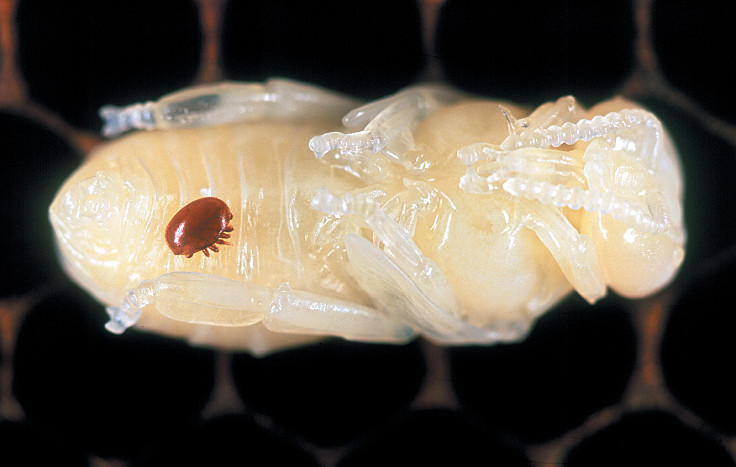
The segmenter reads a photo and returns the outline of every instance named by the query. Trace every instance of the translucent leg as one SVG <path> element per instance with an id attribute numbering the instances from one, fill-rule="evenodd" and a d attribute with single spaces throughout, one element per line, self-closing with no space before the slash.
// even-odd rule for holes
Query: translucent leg
<path id="1" fill-rule="evenodd" d="M 271 288 L 256 284 L 244 283 L 208 274 L 187 272 L 173 272 L 143 282 L 129 292 L 119 307 L 108 307 L 107 311 L 111 318 L 105 327 L 111 332 L 119 334 L 135 323 L 145 307 L 152 306 L 162 314 L 172 319 L 189 323 L 210 324 L 224 326 L 246 326 L 262 320 L 275 291 Z"/>
<path id="2" fill-rule="evenodd" d="M 602 210 L 607 206 L 608 198 L 579 186 L 555 185 L 545 180 L 559 178 L 582 186 L 585 181 L 582 177 L 580 162 L 563 152 L 535 149 L 526 149 L 508 152 L 495 150 L 487 145 L 476 144 L 462 149 L 457 154 L 468 166 L 482 160 L 496 159 L 490 164 L 492 171 L 486 177 L 469 167 L 460 182 L 461 189 L 469 193 L 489 194 L 496 190 L 501 189 L 515 197 L 516 207 L 522 219 L 521 224 L 533 230 L 552 254 L 570 283 L 583 297 L 592 302 L 605 294 L 605 286 L 593 242 L 588 236 L 580 235 L 558 208 L 565 207 L 573 209 Z M 524 156 L 532 156 L 523 158 L 521 152 L 527 152 Z"/>
<path id="3" fill-rule="evenodd" d="M 430 112 L 459 98 L 459 94 L 441 86 L 420 86 L 400 92 L 395 95 L 367 104 L 352 111 L 343 118 L 343 124 L 350 129 L 364 127 L 362 130 L 350 133 L 332 132 L 317 136 L 310 140 L 309 146 L 318 158 L 323 158 L 328 152 L 335 151 L 347 158 L 359 157 L 362 153 L 379 154 L 406 168 L 412 173 L 418 173 L 427 169 L 427 163 L 420 149 L 415 146 L 411 132 L 415 123 L 426 117 Z"/>
<path id="4" fill-rule="evenodd" d="M 423 290 L 434 297 L 434 301 L 442 308 L 448 310 L 453 310 L 457 307 L 453 293 L 439 267 L 430 259 L 422 254 L 406 230 L 397 222 L 390 218 L 372 198 L 360 193 L 349 193 L 339 198 L 332 195 L 323 187 L 312 201 L 312 207 L 323 212 L 339 215 L 352 215 L 362 220 L 374 233 L 383 245 L 383 250 L 388 256 L 403 271 Z"/>
<path id="5" fill-rule="evenodd" d="M 132 129 L 144 129 L 183 128 L 224 124 L 234 122 L 267 119 L 290 119 L 336 117 L 355 107 L 356 101 L 314 86 L 281 79 L 271 79 L 264 84 L 229 82 L 192 87 L 168 95 L 155 102 L 150 102 L 123 107 L 105 106 L 100 109 L 100 116 L 104 119 L 103 135 L 110 137 Z"/>
<path id="6" fill-rule="evenodd" d="M 523 177 L 550 181 L 554 183 L 575 186 L 585 186 L 586 182 L 583 171 L 583 164 L 578 156 L 569 151 L 533 148 L 525 148 L 509 151 L 502 150 L 497 146 L 484 143 L 476 143 L 459 149 L 457 154 L 466 166 L 474 166 L 479 175 L 487 177 L 487 183 L 492 184 L 513 177 Z"/>
<path id="7" fill-rule="evenodd" d="M 353 129 L 366 126 L 372 120 L 377 117 L 380 113 L 391 105 L 406 99 L 408 95 L 412 95 L 416 96 L 421 116 L 425 116 L 430 112 L 442 106 L 447 105 L 460 99 L 463 95 L 447 87 L 439 85 L 422 85 L 410 88 L 382 99 L 371 102 L 352 110 L 344 116 L 342 120 L 343 124 L 346 128 Z"/>
<path id="8" fill-rule="evenodd" d="M 374 301 L 377 307 L 411 326 L 422 334 L 440 342 L 455 343 L 487 342 L 500 340 L 506 337 L 494 332 L 473 327 L 459 319 L 459 305 L 453 292 L 439 266 L 421 252 L 405 229 L 397 222 L 390 218 L 374 200 L 360 193 L 349 193 L 339 198 L 322 189 L 311 203 L 313 207 L 324 212 L 341 215 L 356 216 L 371 228 L 382 245 L 383 250 L 361 236 L 351 234 L 346 237 L 346 247 L 351 268 L 350 272 Z"/>
<path id="9" fill-rule="evenodd" d="M 328 335 L 338 336 L 349 340 L 360 341 L 402 343 L 411 339 L 414 335 L 413 329 L 400 321 L 383 314 L 372 308 L 361 306 L 357 304 L 302 291 L 292 290 L 285 283 L 277 290 L 263 324 L 271 331 L 290 333 Z"/>
<path id="10" fill-rule="evenodd" d="M 415 329 L 423 335 L 441 343 L 484 343 L 515 338 L 519 335 L 506 336 L 499 333 L 474 327 L 457 318 L 454 312 L 456 307 L 445 308 L 441 303 L 455 300 L 448 283 L 438 289 L 428 289 L 421 279 L 404 270 L 396 260 L 364 238 L 357 235 L 351 234 L 346 237 L 347 252 L 354 277 L 374 301 L 376 306 Z M 434 272 L 435 284 L 441 273 L 437 268 Z"/>
<path id="11" fill-rule="evenodd" d="M 409 237 L 414 237 L 416 225 L 419 218 L 424 216 L 426 222 L 430 223 L 439 231 L 446 231 L 453 215 L 457 209 L 453 202 L 444 193 L 427 183 L 422 181 L 405 178 L 403 182 L 406 189 L 397 193 L 382 203 L 381 208 L 388 216 L 400 225 Z"/>
<path id="12" fill-rule="evenodd" d="M 670 220 L 669 211 L 661 193 L 655 191 L 651 192 L 646 201 L 648 207 L 646 208 L 617 196 L 611 192 L 600 192 L 596 190 L 584 190 L 577 187 L 570 187 L 531 180 L 526 180 L 519 178 L 510 178 L 503 185 L 504 190 L 513 195 L 540 202 L 543 204 L 569 208 L 575 210 L 583 208 L 590 212 L 600 212 L 611 216 L 642 232 L 660 234 L 670 229 Z"/>
<path id="13" fill-rule="evenodd" d="M 606 292 L 606 286 L 593 242 L 589 237 L 580 234 L 557 208 L 521 199 L 517 201 L 522 214 L 522 225 L 534 231 L 553 256 L 568 280 L 580 295 L 591 303 L 604 296 Z"/>
<path id="14" fill-rule="evenodd" d="M 669 211 L 662 195 L 651 185 L 644 200 L 633 202 L 617 194 L 612 169 L 615 164 L 609 154 L 626 153 L 625 157 L 635 158 L 641 161 L 639 173 L 624 182 L 631 184 L 636 178 L 652 178 L 648 172 L 653 172 L 657 157 L 650 154 L 659 150 L 659 141 L 662 132 L 660 124 L 644 119 L 638 120 L 642 125 L 632 125 L 630 129 L 620 130 L 628 118 L 611 118 L 616 123 L 605 126 L 599 121 L 597 128 L 601 131 L 613 132 L 614 128 L 619 128 L 617 145 L 626 146 L 623 140 L 631 141 L 631 150 L 615 149 L 601 138 L 589 144 L 581 160 L 570 151 L 525 147 L 513 150 L 504 150 L 491 144 L 478 143 L 460 148 L 458 156 L 469 168 L 461 179 L 460 186 L 465 192 L 485 194 L 502 187 L 508 193 L 544 204 L 607 214 L 642 232 L 657 234 L 667 231 L 671 226 Z"/>
<path id="15" fill-rule="evenodd" d="M 267 328 L 273 331 L 301 334 L 333 335 L 353 340 L 361 340 L 391 342 L 405 342 L 413 336 L 413 330 L 397 320 L 389 318 L 374 309 L 316 294 L 291 289 L 283 284 L 278 290 L 257 284 L 245 283 L 208 274 L 175 271 L 144 282 L 130 291 L 120 307 L 110 307 L 107 311 L 111 318 L 105 327 L 111 332 L 119 334 L 135 323 L 145 307 L 151 307 L 170 319 L 189 323 L 219 326 L 248 326 L 262 321 Z"/>
<path id="16" fill-rule="evenodd" d="M 590 119 L 581 119 L 575 122 L 570 121 L 560 124 L 553 124 L 544 128 L 527 129 L 510 134 L 500 145 L 501 149 L 508 150 L 530 147 L 542 148 L 553 147 L 558 147 L 564 144 L 570 145 L 580 141 L 589 141 L 595 138 L 619 133 L 622 129 L 643 128 L 647 130 L 645 144 L 648 148 L 641 153 L 648 166 L 654 167 L 654 158 L 658 153 L 662 138 L 662 132 L 661 125 L 654 115 L 641 109 L 624 109 L 618 112 L 610 112 L 604 116 L 598 115 Z"/>
<path id="17" fill-rule="evenodd" d="M 517 135 L 525 131 L 547 128 L 552 125 L 560 125 L 570 121 L 578 121 L 582 116 L 582 110 L 577 104 L 575 100 L 571 95 L 559 98 L 556 102 L 548 102 L 541 105 L 536 109 L 527 117 L 518 119 L 514 118 L 510 111 L 501 105 L 501 109 L 508 122 L 510 134 Z"/>

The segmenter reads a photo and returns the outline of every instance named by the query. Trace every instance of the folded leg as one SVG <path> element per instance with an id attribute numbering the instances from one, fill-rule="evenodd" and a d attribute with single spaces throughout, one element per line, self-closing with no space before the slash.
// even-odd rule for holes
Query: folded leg
<path id="1" fill-rule="evenodd" d="M 311 203 L 313 207 L 324 212 L 354 217 L 372 229 L 377 239 L 383 245 L 382 249 L 359 235 L 351 234 L 346 236 L 345 241 L 350 267 L 349 272 L 371 297 L 376 307 L 410 326 L 425 336 L 442 343 L 476 343 L 502 340 L 506 337 L 494 331 L 477 328 L 459 319 L 459 304 L 445 276 L 437 264 L 422 253 L 403 226 L 389 216 L 375 200 L 360 193 L 349 193 L 339 198 L 322 189 Z"/>
<path id="2" fill-rule="evenodd" d="M 412 174 L 420 173 L 429 167 L 423 150 L 415 145 L 412 134 L 415 124 L 436 109 L 458 99 L 460 95 L 445 87 L 424 85 L 410 88 L 383 99 L 369 103 L 350 112 L 343 119 L 343 124 L 349 129 L 365 128 L 361 130 L 349 133 L 331 132 L 316 136 L 310 140 L 309 147 L 320 160 L 328 153 L 335 151 L 344 159 L 348 169 L 356 171 L 349 166 L 353 159 L 366 159 L 366 154 L 373 155 L 373 158 L 382 157 L 403 167 Z"/>
<path id="3" fill-rule="evenodd" d="M 222 326 L 245 326 L 261 321 L 267 310 L 274 293 L 272 288 L 256 284 L 245 283 L 208 274 L 188 272 L 173 272 L 142 282 L 135 288 L 129 291 L 119 307 L 107 307 L 107 312 L 111 319 L 105 326 L 109 331 L 118 334 L 134 324 L 144 309 L 151 307 L 167 317 L 179 321 L 202 324 L 210 324 Z"/>
<path id="4" fill-rule="evenodd" d="M 183 128 L 216 125 L 244 121 L 275 119 L 279 120 L 334 117 L 338 117 L 357 105 L 356 101 L 318 87 L 282 79 L 271 79 L 264 84 L 228 82 L 191 87 L 165 96 L 157 101 L 131 105 L 126 107 L 105 106 L 100 109 L 100 115 L 105 123 L 102 131 L 105 136 L 112 137 L 132 129 L 146 129 Z"/>
<path id="5" fill-rule="evenodd" d="M 592 304 L 606 294 L 606 284 L 601 270 L 594 243 L 588 236 L 580 234 L 558 208 L 534 202 L 520 198 L 516 198 L 517 210 L 521 220 L 520 225 L 533 230 L 555 259 L 563 273 L 578 293 Z"/>
<path id="6" fill-rule="evenodd" d="M 291 289 L 284 283 L 275 294 L 264 319 L 264 325 L 271 331 L 303 334 L 332 335 L 355 341 L 403 343 L 415 336 L 411 327 L 374 309 L 349 302 L 302 291 Z"/>
<path id="7" fill-rule="evenodd" d="M 277 289 L 257 284 L 246 283 L 208 274 L 187 272 L 172 272 L 144 282 L 130 292 L 119 307 L 109 307 L 107 311 L 111 318 L 106 327 L 109 331 L 119 334 L 136 322 L 142 311 L 150 312 L 154 310 L 171 319 L 188 323 L 221 326 L 247 326 L 261 322 L 271 331 L 304 334 L 331 335 L 353 340 L 364 340 L 378 342 L 405 342 L 413 336 L 413 329 L 373 309 L 349 302 L 302 291 L 290 289 L 285 283 Z"/>

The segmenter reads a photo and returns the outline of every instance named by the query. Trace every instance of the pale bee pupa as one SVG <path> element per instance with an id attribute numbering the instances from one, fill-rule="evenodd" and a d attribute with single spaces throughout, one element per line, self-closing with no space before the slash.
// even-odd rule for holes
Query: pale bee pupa
<path id="1" fill-rule="evenodd" d="M 537 317 L 574 289 L 591 304 L 605 295 L 608 287 L 627 297 L 644 297 L 667 285 L 683 261 L 685 237 L 682 214 L 682 178 L 676 151 L 657 117 L 633 103 L 616 97 L 586 111 L 570 96 L 540 106 L 530 114 L 511 104 L 472 98 L 441 86 L 416 86 L 366 105 L 316 87 L 275 78 L 263 84 L 224 83 L 186 89 L 150 103 L 102 109 L 107 136 L 143 128 L 98 148 L 62 187 L 49 210 L 62 260 L 69 275 L 107 307 L 110 331 L 120 333 L 132 325 L 214 347 L 242 349 L 261 354 L 331 335 L 359 341 L 402 343 L 419 335 L 443 344 L 485 344 L 522 338 Z M 165 230 L 174 215 L 186 204 L 203 197 L 218 197 L 233 211 L 228 241 L 216 254 L 175 255 L 166 243 Z"/>

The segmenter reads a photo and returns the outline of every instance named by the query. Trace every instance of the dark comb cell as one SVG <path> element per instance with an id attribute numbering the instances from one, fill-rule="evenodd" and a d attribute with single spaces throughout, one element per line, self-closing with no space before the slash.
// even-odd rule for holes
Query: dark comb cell
<path id="1" fill-rule="evenodd" d="M 730 293 L 736 278 L 736 249 L 732 249 L 711 262 L 689 285 L 673 307 L 662 345 L 662 362 L 667 384 L 675 397 L 719 429 L 736 434 L 736 405 L 734 398 L 736 383 L 729 370 L 731 363 L 736 360 L 736 342 L 733 338 L 733 331 L 736 326 L 736 315 L 733 311 L 733 298 Z"/>
<path id="2" fill-rule="evenodd" d="M 233 361 L 233 372 L 238 389 L 246 405 L 270 417 L 279 425 L 319 444 L 332 445 L 344 442 L 389 418 L 396 410 L 406 407 L 418 392 L 424 372 L 421 350 L 418 342 L 403 346 L 357 344 L 332 340 L 303 348 L 282 352 L 258 360 L 245 354 L 236 356 Z"/>
<path id="3" fill-rule="evenodd" d="M 58 188 L 64 180 L 81 161 L 81 156 L 63 139 L 37 123 L 11 113 L 0 112 L 0 155 L 3 159 L 3 179 L 0 185 L 0 210 L 3 214 L 3 227 L 0 231 L 0 236 L 4 251 L 2 268 L 5 272 L 0 283 L 0 296 L 19 295 L 35 287 L 62 277 L 54 247 L 54 239 L 48 217 L 48 208 Z"/>
<path id="4" fill-rule="evenodd" d="M 602 467 L 672 465 L 699 465 L 712 467 L 733 466 L 734 464 L 724 446 L 705 435 L 683 424 L 672 415 L 661 412 L 645 412 L 624 415 L 621 420 L 584 440 L 577 446 L 571 450 L 565 463 L 566 467 L 598 466 Z"/>
<path id="5" fill-rule="evenodd" d="M 261 427 L 248 417 L 241 415 L 226 415 L 206 421 L 181 434 L 174 442 L 159 444 L 159 449 L 143 462 L 133 464 L 137 467 L 156 467 L 164 465 L 191 466 L 270 465 L 315 467 L 319 465 L 313 457 L 288 438 L 271 433 Z"/>
<path id="6" fill-rule="evenodd" d="M 0 438 L 2 445 L 2 466 L 61 465 L 72 467 L 84 467 L 88 465 L 85 453 L 81 450 L 62 442 L 55 433 L 46 432 L 25 422 L 0 421 Z"/>
<path id="7" fill-rule="evenodd" d="M 229 2 L 223 27 L 223 63 L 227 75 L 234 79 L 249 81 L 260 81 L 272 76 L 283 76 L 324 86 L 337 91 L 366 98 L 376 98 L 395 91 L 414 82 L 420 72 L 423 61 L 419 12 L 413 0 L 383 0 L 367 2 L 348 2 L 337 0 L 314 2 L 294 2 L 279 0 L 268 2 Z"/>
<path id="8" fill-rule="evenodd" d="M 635 338 L 624 301 L 611 296 L 592 308 L 579 297 L 575 295 L 554 310 L 541 317 L 525 341 L 519 343 L 477 347 L 457 348 L 451 351 L 452 373 L 458 398 L 467 409 L 482 416 L 490 425 L 516 434 L 525 439 L 536 442 L 548 440 L 581 423 L 594 412 L 618 401 L 627 385 L 634 364 Z"/>
<path id="9" fill-rule="evenodd" d="M 736 80 L 736 67 L 732 55 L 733 44 L 736 43 L 736 31 L 733 27 L 733 19 L 736 14 L 736 3 L 717 0 L 707 0 L 694 2 L 689 0 L 661 0 L 653 2 L 653 39 L 660 66 L 667 80 L 682 91 L 695 98 L 703 109 L 736 122 L 736 90 L 733 85 Z"/>
<path id="10" fill-rule="evenodd" d="M 78 290 L 70 290 L 47 297 L 32 308 L 20 331 L 14 356 L 15 376 L 13 389 L 30 422 L 54 431 L 65 442 L 103 456 L 127 456 L 142 452 L 153 445 L 171 438 L 200 412 L 209 396 L 213 381 L 213 365 L 211 351 L 193 348 L 180 341 L 134 331 L 118 337 L 104 331 L 104 311 Z"/>
<path id="11" fill-rule="evenodd" d="M 504 437 L 492 433 L 476 421 L 453 411 L 442 409 L 434 409 L 409 413 L 390 426 L 381 428 L 378 432 L 346 455 L 339 463 L 339 467 L 430 465 L 457 466 L 484 465 L 496 465 L 508 467 L 525 466 L 529 465 L 520 449 L 511 445 Z"/>
<path id="12" fill-rule="evenodd" d="M 533 105 L 571 93 L 587 105 L 613 94 L 633 68 L 633 16 L 629 2 L 614 1 L 592 2 L 583 0 L 534 2 L 449 0 L 441 8 L 437 36 L 437 48 L 449 81 L 462 89 Z"/>
<path id="13" fill-rule="evenodd" d="M 199 63 L 200 39 L 196 4 L 188 0 L 168 0 L 155 2 L 135 0 L 110 4 L 89 0 L 69 2 L 49 2 L 34 0 L 19 2 L 16 18 L 19 32 L 19 64 L 33 99 L 62 115 L 66 120 L 77 126 L 96 131 L 101 125 L 96 111 L 104 104 L 125 104 L 154 98 L 190 84 L 195 77 Z"/>

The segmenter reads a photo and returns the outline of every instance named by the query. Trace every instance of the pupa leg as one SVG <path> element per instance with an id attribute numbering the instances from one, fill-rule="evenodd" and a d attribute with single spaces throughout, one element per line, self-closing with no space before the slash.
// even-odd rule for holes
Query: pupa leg
<path id="1" fill-rule="evenodd" d="M 598 201 L 602 202 L 603 197 L 579 187 L 569 187 L 561 184 L 555 185 L 524 176 L 515 177 L 505 173 L 497 173 L 507 169 L 502 167 L 497 171 L 484 178 L 470 167 L 460 181 L 460 188 L 469 193 L 488 194 L 501 190 L 513 196 L 521 220 L 518 224 L 529 228 L 534 231 L 550 252 L 573 287 L 587 300 L 592 302 L 605 295 L 605 285 L 594 245 L 589 237 L 580 234 L 558 208 L 565 207 L 576 209 L 583 207 L 590 211 L 597 208 L 592 204 Z"/>
<path id="2" fill-rule="evenodd" d="M 277 332 L 339 336 L 348 340 L 359 341 L 398 343 L 406 342 L 415 335 L 411 327 L 374 309 L 349 302 L 302 291 L 290 289 L 287 284 L 282 284 L 275 294 L 264 319 L 264 324 L 268 330 Z"/>
<path id="3" fill-rule="evenodd" d="M 437 289 L 428 288 L 425 282 L 400 267 L 400 262 L 361 236 L 351 234 L 346 237 L 346 247 L 351 268 L 351 274 L 361 283 L 361 287 L 370 295 L 376 306 L 411 326 L 423 335 L 439 343 L 452 344 L 485 343 L 505 340 L 509 337 L 495 331 L 477 328 L 459 319 L 452 311 L 457 311 L 455 306 L 447 306 L 447 302 L 452 302 L 456 299 L 438 267 L 430 272 L 433 276 L 430 280 L 437 285 Z"/>
<path id="4" fill-rule="evenodd" d="M 575 122 L 582 118 L 583 111 L 572 96 L 565 96 L 558 99 L 554 102 L 548 102 L 541 105 L 537 108 L 527 117 L 516 119 L 509 110 L 502 106 L 501 109 L 508 122 L 510 134 L 517 135 L 525 131 L 532 131 L 536 129 L 543 129 L 553 125 L 561 125 L 569 121 Z"/>
<path id="5" fill-rule="evenodd" d="M 155 129 L 196 127 L 265 119 L 288 119 L 333 117 L 341 115 L 357 105 L 357 101 L 315 86 L 282 79 L 271 79 L 264 84 L 227 82 L 193 87 L 169 94 L 154 102 L 148 102 L 125 107 L 105 106 L 100 109 L 100 115 L 104 121 L 103 134 L 109 138 L 132 129 Z"/>
<path id="6" fill-rule="evenodd" d="M 191 323 L 210 324 L 225 326 L 246 326 L 262 320 L 275 291 L 270 287 L 236 281 L 208 274 L 188 272 L 173 272 L 142 282 L 135 288 L 130 290 L 120 306 L 106 308 L 111 320 L 105 325 L 109 331 L 118 334 L 123 332 L 137 321 L 143 309 L 151 305 L 162 314 L 172 319 Z"/>
<path id="7" fill-rule="evenodd" d="M 349 193 L 339 198 L 332 195 L 323 187 L 311 203 L 313 207 L 321 211 L 339 215 L 355 216 L 371 228 L 382 245 L 382 250 L 361 236 L 350 234 L 346 236 L 345 242 L 351 268 L 349 272 L 361 283 L 361 287 L 369 294 L 378 308 L 398 318 L 426 336 L 440 342 L 453 343 L 488 342 L 504 338 L 491 331 L 476 328 L 457 318 L 459 306 L 452 289 L 438 265 L 423 254 L 403 227 L 385 213 L 375 200 L 360 193 Z"/>
<path id="8" fill-rule="evenodd" d="M 584 166 L 580 159 L 568 151 L 533 148 L 525 148 L 509 151 L 501 150 L 498 146 L 485 143 L 475 143 L 461 148 L 457 151 L 457 155 L 467 167 L 474 166 L 475 172 L 487 177 L 487 183 L 489 187 L 495 183 L 513 177 L 521 177 L 547 180 L 559 184 L 574 186 L 586 186 L 586 181 L 583 171 Z"/>
<path id="9" fill-rule="evenodd" d="M 579 294 L 591 303 L 604 296 L 606 292 L 606 284 L 602 273 L 593 241 L 585 235 L 580 234 L 558 208 L 518 198 L 516 202 L 519 209 L 521 220 L 520 224 L 534 231 L 538 237 L 553 256 L 568 280 Z"/>
<path id="10" fill-rule="evenodd" d="M 426 169 L 426 162 L 421 149 L 415 146 L 412 133 L 415 124 L 437 108 L 457 100 L 460 95 L 442 86 L 417 86 L 400 92 L 394 95 L 362 106 L 348 113 L 343 119 L 343 124 L 349 129 L 365 128 L 351 133 L 332 132 L 313 137 L 308 144 L 310 148 L 320 160 L 329 152 L 335 151 L 348 160 L 368 154 L 379 155 L 395 163 L 403 166 L 411 173 L 419 173 Z"/>
<path id="11" fill-rule="evenodd" d="M 659 152 L 663 137 L 663 131 L 660 123 L 654 115 L 641 109 L 623 109 L 618 112 L 611 112 L 604 115 L 597 115 L 590 119 L 581 119 L 574 121 L 569 121 L 559 124 L 553 124 L 543 128 L 518 129 L 508 135 L 500 145 L 501 150 L 510 150 L 524 148 L 544 148 L 575 144 L 580 141 L 589 141 L 593 139 L 618 133 L 624 129 L 642 129 L 644 137 L 641 142 L 643 159 L 647 166 L 654 168 L 655 160 Z"/>
<path id="12" fill-rule="evenodd" d="M 283 284 L 278 290 L 265 286 L 237 281 L 208 274 L 188 272 L 175 272 L 162 275 L 154 279 L 145 281 L 129 292 L 120 307 L 109 307 L 107 311 L 111 318 L 105 327 L 111 332 L 119 334 L 136 322 L 143 309 L 151 307 L 170 319 L 189 323 L 219 326 L 248 326 L 262 321 L 267 328 L 273 331 L 303 334 L 334 335 L 353 340 L 392 342 L 405 342 L 413 336 L 411 328 L 372 309 L 352 303 L 292 289 Z"/>
<path id="13" fill-rule="evenodd" d="M 458 150 L 458 156 L 469 168 L 460 181 L 460 188 L 469 193 L 487 194 L 501 188 L 513 196 L 522 197 L 549 205 L 577 210 L 582 208 L 590 212 L 601 212 L 624 222 L 640 231 L 657 234 L 667 231 L 670 227 L 669 214 L 661 194 L 651 190 L 644 201 L 636 204 L 616 194 L 610 166 L 614 164 L 607 159 L 608 154 L 615 151 L 610 149 L 608 144 L 597 139 L 588 146 L 582 161 L 567 151 L 529 147 L 507 151 L 490 144 L 478 143 L 466 146 Z M 647 175 L 647 167 L 641 167 L 640 178 Z M 606 174 L 611 180 L 604 180 Z"/>

